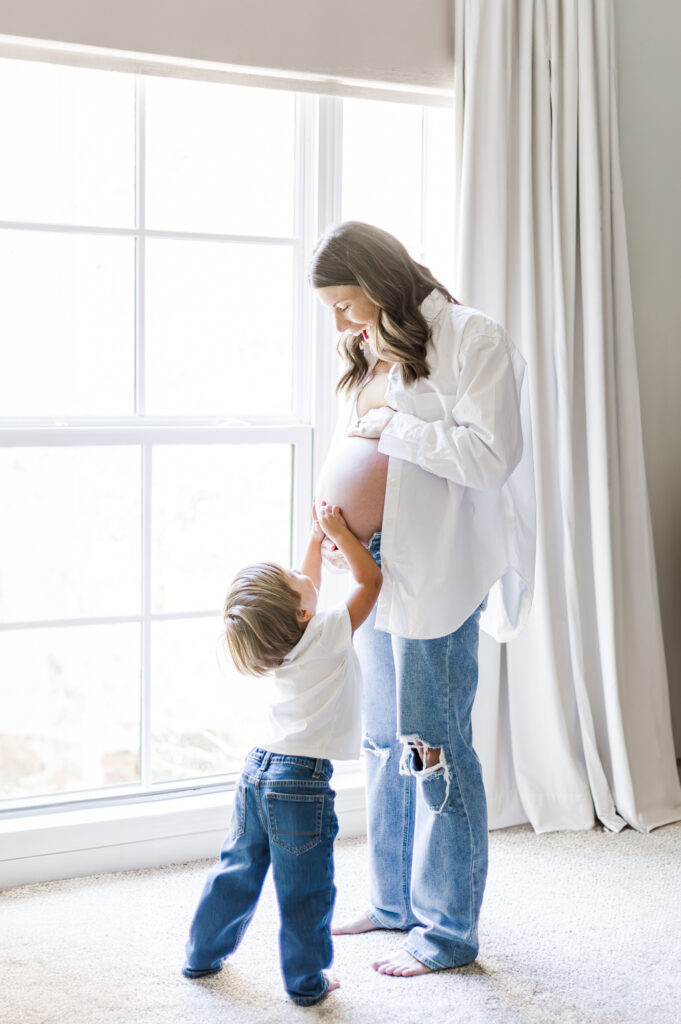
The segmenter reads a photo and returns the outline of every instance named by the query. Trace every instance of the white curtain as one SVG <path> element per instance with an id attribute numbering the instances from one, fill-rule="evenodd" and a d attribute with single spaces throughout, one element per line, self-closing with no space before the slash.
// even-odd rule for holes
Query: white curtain
<path id="1" fill-rule="evenodd" d="M 615 831 L 627 823 L 644 831 L 681 818 L 681 794 L 674 756 L 643 454 L 617 133 L 612 0 L 455 0 L 455 87 L 457 150 L 457 297 L 503 323 L 529 363 L 538 508 L 538 545 L 535 602 L 528 626 L 518 639 L 502 647 L 482 637 L 480 686 L 474 714 L 475 741 L 485 772 L 491 828 L 529 821 L 537 831 L 590 828 L 596 819 Z"/>

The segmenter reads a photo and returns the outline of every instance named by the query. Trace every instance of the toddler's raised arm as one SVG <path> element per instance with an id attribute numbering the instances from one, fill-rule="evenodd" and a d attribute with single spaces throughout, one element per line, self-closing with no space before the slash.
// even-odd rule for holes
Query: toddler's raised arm
<path id="1" fill-rule="evenodd" d="M 312 581 L 318 590 L 321 583 L 321 570 L 322 566 L 321 545 L 325 535 L 316 517 L 316 513 L 313 504 L 313 524 L 306 548 L 300 566 L 300 571 L 309 577 Z"/>
<path id="2" fill-rule="evenodd" d="M 318 511 L 319 525 L 326 535 L 333 541 L 344 556 L 357 585 L 346 599 L 353 633 L 368 617 L 379 595 L 382 583 L 382 574 L 377 564 L 367 549 L 349 529 L 338 506 L 322 504 Z"/>

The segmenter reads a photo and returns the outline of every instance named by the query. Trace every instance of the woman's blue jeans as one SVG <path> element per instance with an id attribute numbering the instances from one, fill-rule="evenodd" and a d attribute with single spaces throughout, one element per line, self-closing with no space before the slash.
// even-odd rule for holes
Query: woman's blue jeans
<path id="1" fill-rule="evenodd" d="M 328 785 L 333 771 L 330 760 L 277 754 L 258 748 L 249 753 L 238 785 L 230 832 L 221 851 L 221 859 L 207 879 L 190 930 L 184 974 L 192 978 L 220 970 L 223 959 L 236 949 L 253 915 L 270 862 L 280 910 L 280 957 L 286 992 L 299 1006 L 317 1003 L 327 992 L 329 981 L 323 971 L 331 963 L 333 953 L 330 926 L 336 890 L 334 885 L 333 844 L 338 828 L 334 807 L 335 792 Z"/>
<path id="2" fill-rule="evenodd" d="M 367 915 L 378 927 L 410 931 L 402 945 L 412 956 L 435 971 L 472 962 L 478 951 L 478 921 L 487 873 L 487 810 L 480 763 L 472 745 L 471 713 L 478 680 L 479 619 L 484 602 L 456 632 L 440 638 L 424 640 L 405 639 L 374 629 L 375 611 L 355 635 L 355 645 L 362 666 L 365 692 L 365 736 L 363 746 L 367 786 L 371 905 Z M 441 754 L 433 767 L 425 767 L 412 745 L 414 741 Z M 372 538 L 370 551 L 380 565 L 380 533 Z"/>

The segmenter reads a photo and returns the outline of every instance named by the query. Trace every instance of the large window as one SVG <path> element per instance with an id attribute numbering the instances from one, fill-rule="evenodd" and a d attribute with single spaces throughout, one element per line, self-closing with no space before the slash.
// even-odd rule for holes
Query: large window
<path id="1" fill-rule="evenodd" d="M 223 783 L 259 734 L 263 702 L 262 685 L 236 676 L 219 648 L 220 608 L 227 581 L 241 564 L 266 557 L 289 564 L 298 556 L 307 527 L 315 466 L 333 418 L 331 327 L 318 320 L 304 274 L 311 247 L 320 230 L 341 217 L 369 220 L 392 231 L 451 285 L 451 113 L 412 104 L 324 98 L 284 91 L 0 60 L 0 281 L 0 778 L 0 800 L 7 809 L 66 800 L 109 798 Z"/>

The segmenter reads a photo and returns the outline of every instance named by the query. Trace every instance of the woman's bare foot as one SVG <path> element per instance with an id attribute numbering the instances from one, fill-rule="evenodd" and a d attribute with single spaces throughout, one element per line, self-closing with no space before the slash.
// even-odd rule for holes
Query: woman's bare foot
<path id="1" fill-rule="evenodd" d="M 431 969 L 416 959 L 410 954 L 406 950 L 398 948 L 388 959 L 378 961 L 373 963 L 373 968 L 380 973 L 400 977 L 410 977 L 434 972 Z"/>
<path id="2" fill-rule="evenodd" d="M 355 934 L 359 934 L 375 930 L 379 927 L 363 914 L 335 926 L 331 929 L 333 935 Z"/>

